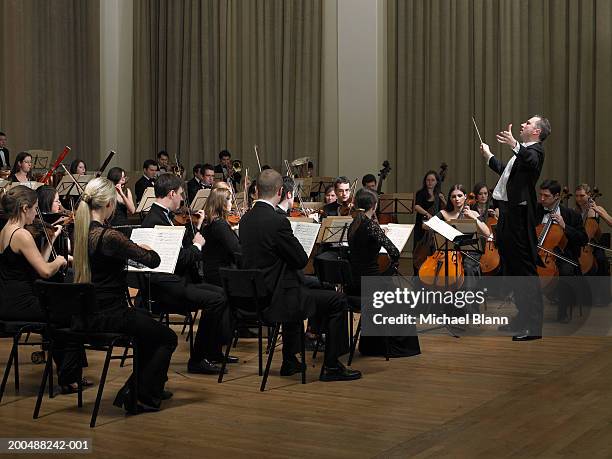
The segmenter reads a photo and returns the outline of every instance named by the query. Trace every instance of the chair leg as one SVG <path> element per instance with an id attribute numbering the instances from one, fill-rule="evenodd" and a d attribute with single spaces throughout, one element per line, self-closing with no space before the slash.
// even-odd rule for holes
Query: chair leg
<path id="1" fill-rule="evenodd" d="M 129 345 L 126 345 L 121 359 L 120 366 L 121 368 L 124 367 L 128 354 L 129 350 Z"/>
<path id="2" fill-rule="evenodd" d="M 15 344 L 14 342 L 10 352 L 9 357 L 4 373 L 2 381 L 0 388 L 0 402 L 2 399 L 3 395 L 5 391 L 6 385 L 10 372 L 13 362 L 15 354 Z"/>
<path id="3" fill-rule="evenodd" d="M 39 415 L 41 405 L 44 392 L 46 387 L 48 375 L 51 371 L 52 374 L 52 357 L 53 355 L 52 342 L 49 346 L 47 361 L 43 373 L 41 382 L 33 415 L 33 419 L 37 419 Z"/>
<path id="4" fill-rule="evenodd" d="M 349 356 L 347 364 L 349 366 L 351 365 L 354 355 L 356 347 L 359 337 L 361 329 L 361 317 L 360 317 L 355 334 L 353 338 L 353 342 L 352 342 Z"/>
<path id="5" fill-rule="evenodd" d="M 262 326 L 260 322 L 258 325 L 258 372 L 259 376 L 262 376 L 263 372 L 263 347 Z"/>
<path id="6" fill-rule="evenodd" d="M 83 377 L 82 366 L 79 373 L 79 377 L 77 383 L 77 391 L 78 389 L 77 396 L 77 404 L 78 408 L 82 408 L 83 404 L 83 398 L 82 394 L 83 392 L 83 388 L 82 381 Z"/>
<path id="7" fill-rule="evenodd" d="M 188 327 L 188 334 L 187 338 L 189 342 L 190 356 L 193 355 L 194 351 L 194 335 L 193 331 L 194 321 L 190 320 Z"/>
<path id="8" fill-rule="evenodd" d="M 385 349 L 385 357 L 386 361 L 389 361 L 390 349 L 389 341 L 389 337 L 387 336 L 384 337 Z"/>
<path id="9" fill-rule="evenodd" d="M 30 335 L 31 335 L 31 332 L 28 331 L 24 340 L 24 343 L 28 343 Z"/>
<path id="10" fill-rule="evenodd" d="M 192 316 L 191 317 L 191 313 L 189 313 L 189 316 L 185 316 L 184 323 L 183 321 L 183 326 L 180 334 L 183 335 L 189 323 Z"/>
<path id="11" fill-rule="evenodd" d="M 239 336 L 237 333 L 236 336 L 235 335 L 233 342 L 233 346 L 231 347 L 236 348 L 238 343 L 239 337 Z"/>
<path id="12" fill-rule="evenodd" d="M 306 370 L 307 368 L 306 363 L 305 342 L 305 331 L 304 326 L 302 320 L 301 333 L 301 360 L 303 368 L 302 375 L 302 384 L 306 384 Z"/>
<path id="13" fill-rule="evenodd" d="M 317 356 L 319 349 L 321 340 L 321 336 L 317 334 L 317 338 L 315 344 L 315 350 L 314 348 L 312 359 L 315 360 Z"/>
<path id="14" fill-rule="evenodd" d="M 94 407 L 93 410 L 90 425 L 91 428 L 95 427 L 96 422 L 101 400 L 107 374 L 112 355 L 113 345 L 111 345 L 107 351 L 102 373 L 99 383 L 99 386 Z"/>
<path id="15" fill-rule="evenodd" d="M 13 361 L 14 367 L 14 371 L 15 393 L 19 393 L 20 380 L 19 373 L 19 341 L 22 333 L 18 333 L 13 337 L 14 345 L 14 357 Z"/>
<path id="16" fill-rule="evenodd" d="M 231 340 L 230 342 L 226 347 L 224 357 L 218 379 L 218 383 L 222 383 L 223 378 L 227 364 L 231 347 Z M 235 336 L 236 334 L 237 336 L 238 332 L 236 329 L 234 332 Z"/>
<path id="17" fill-rule="evenodd" d="M 49 398 L 54 398 L 54 394 L 53 373 L 53 367 L 52 354 L 50 351 L 47 356 L 50 362 L 50 370 L 48 374 L 49 392 Z"/>
<path id="18" fill-rule="evenodd" d="M 264 392 L 267 381 L 271 364 L 272 362 L 274 351 L 280 328 L 280 324 L 281 323 L 277 322 L 274 327 L 271 344 L 269 348 L 269 352 L 266 367 L 264 372 L 262 381 L 260 391 Z"/>

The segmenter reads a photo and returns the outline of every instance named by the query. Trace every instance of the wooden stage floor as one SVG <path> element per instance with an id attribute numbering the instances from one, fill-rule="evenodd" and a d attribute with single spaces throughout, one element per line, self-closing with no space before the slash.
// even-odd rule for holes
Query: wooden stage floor
<path id="1" fill-rule="evenodd" d="M 540 341 L 516 343 L 507 338 L 454 338 L 442 335 L 421 336 L 422 356 L 386 361 L 382 358 L 356 358 L 353 366 L 363 371 L 364 379 L 355 382 L 323 383 L 316 380 L 318 370 L 309 365 L 308 384 L 300 385 L 298 375 L 285 379 L 278 376 L 280 362 L 276 360 L 266 393 L 260 393 L 257 373 L 256 340 L 241 340 L 235 353 L 242 363 L 232 366 L 224 384 L 217 384 L 215 377 L 186 374 L 187 344 L 182 339 L 173 359 L 167 388 L 175 394 L 161 412 L 128 417 L 110 403 L 131 369 L 112 364 L 96 429 L 88 428 L 96 387 L 85 390 L 83 409 L 76 408 L 76 395 L 63 395 L 44 400 L 40 419 L 32 420 L 34 397 L 43 367 L 29 363 L 29 347 L 22 352 L 22 391 L 16 396 L 11 379 L 0 408 L 0 437 L 91 438 L 94 457 L 413 457 L 463 457 L 552 456 L 612 457 L 612 338 L 546 338 Z M 92 353 L 86 375 L 97 382 L 101 368 L 102 353 Z M 9 347 L 9 339 L 0 340 L 0 363 L 4 369 Z"/>

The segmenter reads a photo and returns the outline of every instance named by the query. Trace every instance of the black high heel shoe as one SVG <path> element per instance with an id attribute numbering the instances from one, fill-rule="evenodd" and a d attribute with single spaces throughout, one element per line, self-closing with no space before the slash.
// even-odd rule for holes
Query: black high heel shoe
<path id="1" fill-rule="evenodd" d="M 144 409 L 138 405 L 135 401 L 133 401 L 132 393 L 128 385 L 124 385 L 117 394 L 113 403 L 113 405 L 120 408 L 124 408 L 127 413 L 133 415 L 139 414 L 145 411 Z"/>

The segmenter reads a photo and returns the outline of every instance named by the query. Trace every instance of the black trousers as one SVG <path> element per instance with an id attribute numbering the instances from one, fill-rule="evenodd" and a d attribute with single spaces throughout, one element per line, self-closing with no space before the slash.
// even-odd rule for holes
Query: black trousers
<path id="1" fill-rule="evenodd" d="M 204 310 L 195 335 L 193 354 L 189 357 L 195 362 L 200 361 L 205 358 L 219 358 L 222 354 L 222 345 L 228 341 L 227 337 L 231 335 L 229 320 L 229 313 L 223 288 L 215 285 L 203 283 L 198 284 L 174 282 L 168 282 L 154 286 L 154 297 L 158 300 L 161 307 L 169 311 L 187 314 L 198 309 Z"/>
<path id="2" fill-rule="evenodd" d="M 348 352 L 348 345 L 347 310 L 346 297 L 339 293 L 333 291 L 310 289 L 304 287 L 305 294 L 313 298 L 316 305 L 316 313 L 315 317 L 320 320 L 324 328 L 327 332 L 327 337 L 325 347 L 325 365 L 331 367 L 335 367 L 338 361 L 338 357 L 343 354 Z M 283 334 L 283 359 L 293 358 L 300 351 L 300 340 L 301 326 L 300 322 L 287 322 L 282 324 Z"/>
<path id="3" fill-rule="evenodd" d="M 164 388 L 172 355 L 177 345 L 177 336 L 174 331 L 160 323 L 149 315 L 148 311 L 124 307 L 117 307 L 110 311 L 95 314 L 89 320 L 89 329 L 93 331 L 102 331 L 124 333 L 134 337 L 138 356 L 137 374 L 138 386 L 138 394 L 153 399 L 159 399 Z"/>
<path id="4" fill-rule="evenodd" d="M 543 304 L 536 264 L 532 257 L 532 250 L 530 243 L 529 232 L 534 230 L 529 224 L 527 214 L 528 210 L 527 206 L 519 205 L 512 205 L 499 201 L 500 216 L 496 229 L 496 239 L 501 259 L 504 276 L 522 276 L 521 282 L 521 288 L 514 288 L 514 299 L 518 312 L 515 325 L 520 328 L 527 329 L 531 335 L 541 335 L 543 316 Z"/>

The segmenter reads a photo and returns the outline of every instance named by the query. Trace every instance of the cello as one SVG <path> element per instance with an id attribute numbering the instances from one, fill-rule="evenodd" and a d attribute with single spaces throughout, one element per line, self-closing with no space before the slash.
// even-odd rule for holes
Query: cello
<path id="1" fill-rule="evenodd" d="M 590 207 L 585 211 L 583 211 L 583 219 L 585 232 L 587 233 L 589 243 L 582 247 L 579 262 L 581 271 L 584 275 L 597 271 L 598 267 L 593 251 L 594 247 L 590 243 L 591 241 L 596 240 L 601 236 L 601 231 L 596 217 L 590 217 L 588 216 L 591 204 L 594 203 L 596 198 L 602 195 L 595 186 L 589 194 L 588 202 Z"/>

